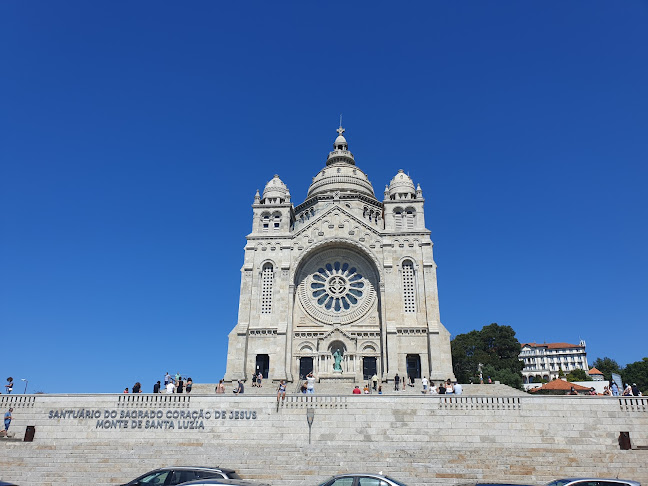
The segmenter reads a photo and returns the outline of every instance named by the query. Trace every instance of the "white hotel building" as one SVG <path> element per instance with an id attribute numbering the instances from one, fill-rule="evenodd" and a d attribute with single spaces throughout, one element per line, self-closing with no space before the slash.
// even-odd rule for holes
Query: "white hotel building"
<path id="1" fill-rule="evenodd" d="M 576 369 L 581 369 L 587 372 L 589 368 L 587 361 L 585 346 L 585 341 L 581 340 L 578 345 L 566 343 L 526 343 L 522 344 L 519 359 L 525 364 L 522 372 L 524 384 L 538 382 L 542 379 L 549 381 L 558 378 L 560 368 L 566 374 Z"/>

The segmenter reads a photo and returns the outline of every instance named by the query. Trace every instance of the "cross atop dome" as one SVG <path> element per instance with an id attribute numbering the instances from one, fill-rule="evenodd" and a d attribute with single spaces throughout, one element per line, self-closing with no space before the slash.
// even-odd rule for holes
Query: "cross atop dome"
<path id="1" fill-rule="evenodd" d="M 336 130 L 338 132 L 339 136 L 343 136 L 342 135 L 345 131 L 345 130 L 341 125 L 340 123 L 340 127 Z"/>

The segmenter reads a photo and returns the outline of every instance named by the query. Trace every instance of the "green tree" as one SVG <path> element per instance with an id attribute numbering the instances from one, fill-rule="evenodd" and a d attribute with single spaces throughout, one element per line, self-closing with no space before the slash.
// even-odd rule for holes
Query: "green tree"
<path id="1" fill-rule="evenodd" d="M 471 380 L 478 382 L 479 378 L 479 372 L 478 367 L 480 363 L 484 366 L 484 377 L 490 376 L 494 380 L 519 388 L 522 382 L 520 373 L 524 364 L 519 360 L 520 344 L 515 335 L 515 331 L 509 326 L 500 326 L 496 322 L 483 327 L 481 331 L 476 330 L 456 336 L 451 343 L 454 373 L 459 382 L 467 383 Z"/>
<path id="2" fill-rule="evenodd" d="M 621 373 L 624 383 L 630 383 L 628 384 L 636 383 L 638 387 L 642 392 L 643 396 L 648 394 L 648 357 L 644 357 L 642 360 L 627 364 Z"/>
<path id="3" fill-rule="evenodd" d="M 486 381 L 489 376 L 493 382 L 498 381 L 500 382 L 516 388 L 522 388 L 522 377 L 519 371 L 515 371 L 504 368 L 497 369 L 492 365 L 490 364 L 483 367 L 483 374 Z"/>
<path id="4" fill-rule="evenodd" d="M 573 382 L 574 381 L 592 381 L 592 379 L 584 370 L 580 369 L 573 369 L 566 377 L 567 381 Z"/>
<path id="5" fill-rule="evenodd" d="M 614 360 L 608 357 L 604 357 L 602 358 L 598 358 L 593 362 L 592 366 L 602 372 L 606 381 L 611 381 L 611 377 L 612 373 L 616 373 L 621 374 L 621 368 L 618 363 Z"/>

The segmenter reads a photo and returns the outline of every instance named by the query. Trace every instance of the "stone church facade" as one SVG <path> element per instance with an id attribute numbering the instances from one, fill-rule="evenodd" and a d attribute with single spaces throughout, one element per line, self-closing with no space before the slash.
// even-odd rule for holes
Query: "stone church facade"
<path id="1" fill-rule="evenodd" d="M 420 186 L 415 187 L 409 176 L 400 170 L 385 189 L 382 202 L 377 199 L 367 175 L 357 166 L 340 126 L 338 136 L 323 168 L 313 178 L 305 201 L 293 207 L 289 190 L 277 175 L 268 182 L 262 194 L 256 193 L 253 205 L 253 230 L 247 237 L 241 281 L 238 322 L 229 335 L 226 381 L 247 380 L 260 371 L 268 379 L 295 381 L 312 371 L 320 381 L 360 382 L 376 373 L 383 382 L 396 376 L 430 377 L 434 380 L 453 378 L 449 334 L 440 320 L 433 246 L 424 218 L 424 200 Z"/>

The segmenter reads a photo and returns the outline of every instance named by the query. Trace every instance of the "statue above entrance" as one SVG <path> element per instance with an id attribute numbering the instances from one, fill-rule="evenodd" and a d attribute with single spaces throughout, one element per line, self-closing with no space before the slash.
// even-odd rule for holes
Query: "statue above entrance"
<path id="1" fill-rule="evenodd" d="M 342 354 L 339 349 L 335 349 L 337 350 L 333 353 L 334 361 L 334 365 L 333 370 L 336 371 L 342 371 L 341 363 L 342 359 Z"/>

